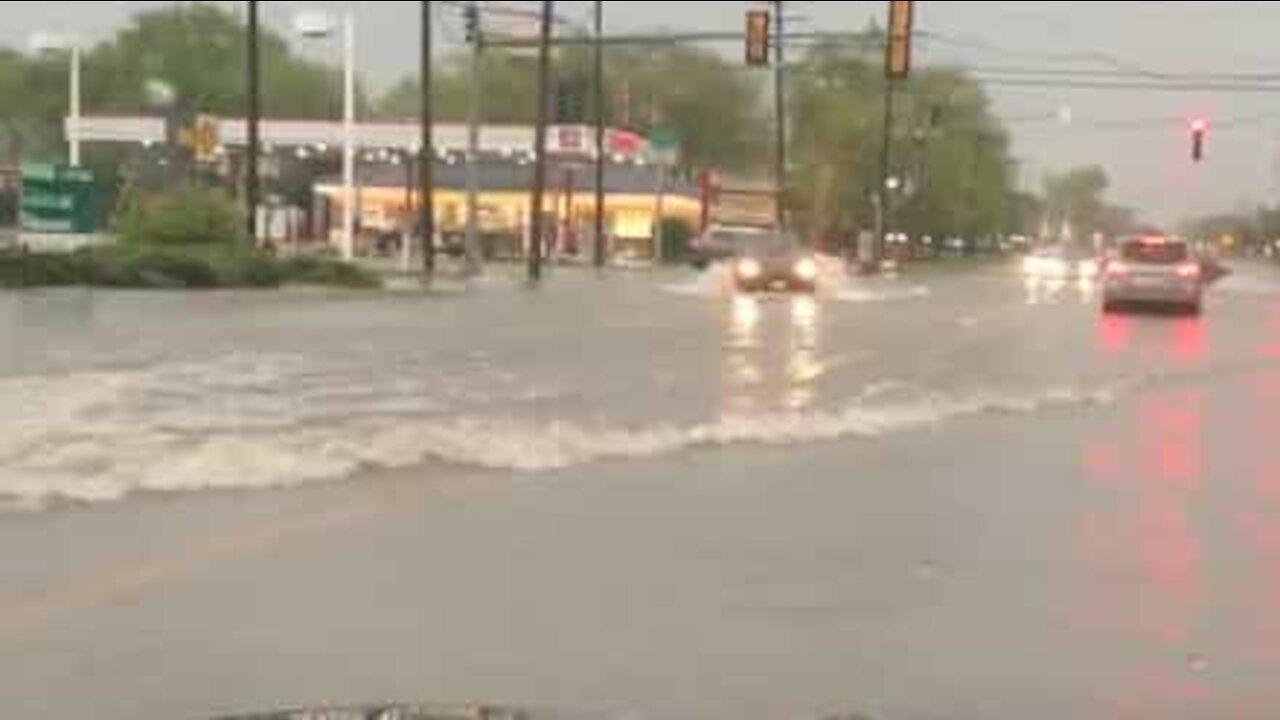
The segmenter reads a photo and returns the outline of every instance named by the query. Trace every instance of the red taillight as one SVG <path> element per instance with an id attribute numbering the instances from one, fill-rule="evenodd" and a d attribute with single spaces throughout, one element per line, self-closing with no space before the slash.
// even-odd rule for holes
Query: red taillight
<path id="1" fill-rule="evenodd" d="M 1177 267 L 1177 273 L 1181 278 L 1188 279 L 1196 279 L 1200 277 L 1201 273 L 1201 267 L 1195 263 L 1187 263 Z"/>

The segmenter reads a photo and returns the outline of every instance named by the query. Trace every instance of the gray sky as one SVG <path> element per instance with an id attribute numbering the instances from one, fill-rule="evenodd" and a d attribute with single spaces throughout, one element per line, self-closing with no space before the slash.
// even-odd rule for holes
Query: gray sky
<path id="1" fill-rule="evenodd" d="M 1114 199 L 1137 206 L 1151 219 L 1167 220 L 1195 212 L 1246 207 L 1273 198 L 1280 189 L 1280 106 L 1280 93 L 1115 91 L 1035 87 L 992 87 L 999 112 L 1014 123 L 1015 153 L 1024 161 L 1024 184 L 1038 187 L 1043 171 L 1099 161 L 1112 173 Z M 1121 65 L 1126 71 L 1280 73 L 1280 47 L 1274 47 L 1274 29 L 1280 25 L 1280 2 L 1213 3 L 1209 2 L 970 2 L 921 0 L 919 26 L 946 39 L 921 41 L 921 61 L 963 61 L 985 67 L 1110 71 Z M 268 22 L 286 29 L 293 14 L 303 8 L 353 9 L 358 13 L 361 67 L 385 78 L 412 72 L 416 49 L 416 2 L 300 2 L 274 1 L 262 3 Z M 94 41 L 107 36 L 137 10 L 163 2 L 8 2 L 0 41 L 20 47 L 32 32 L 46 29 L 73 32 Z M 742 13 L 752 2 L 643 2 L 611 0 L 606 5 L 611 30 L 674 28 L 685 30 L 736 30 L 742 26 Z M 807 18 L 796 27 L 856 30 L 884 12 L 885 2 L 795 3 L 794 14 Z M 1205 117 L 1216 123 L 1209 145 L 1210 161 L 1196 168 L 1190 164 L 1186 126 L 1178 118 Z M 590 2 L 560 2 L 560 15 L 586 22 Z M 440 9 L 448 17 L 441 35 L 446 42 L 460 33 L 455 10 Z M 1069 107 L 1072 123 L 1044 120 Z M 307 51 L 329 59 L 337 49 L 312 46 Z M 500 2 L 507 6 L 532 8 L 536 2 Z"/>

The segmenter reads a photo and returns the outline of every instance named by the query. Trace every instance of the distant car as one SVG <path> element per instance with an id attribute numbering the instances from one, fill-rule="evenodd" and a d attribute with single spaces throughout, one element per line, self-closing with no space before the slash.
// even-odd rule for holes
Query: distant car
<path id="1" fill-rule="evenodd" d="M 1028 253 L 1023 260 L 1023 273 L 1029 278 L 1045 280 L 1058 280 L 1063 281 L 1079 279 L 1090 280 L 1097 278 L 1101 271 L 1103 263 L 1092 254 L 1066 245 L 1050 245 L 1037 248 Z"/>
<path id="2" fill-rule="evenodd" d="M 1189 314 L 1198 315 L 1202 312 L 1205 281 L 1203 264 L 1187 241 L 1163 236 L 1147 236 L 1127 240 L 1121 243 L 1116 257 L 1107 263 L 1104 270 L 1102 292 L 1104 311 L 1110 313 L 1134 306 L 1165 306 L 1180 309 Z"/>
<path id="3" fill-rule="evenodd" d="M 732 275 L 734 287 L 741 292 L 754 292 L 777 291 L 812 293 L 816 291 L 821 268 L 813 254 L 800 246 L 792 237 L 779 233 L 768 233 L 746 239 L 737 258 L 732 261 Z"/>
<path id="4" fill-rule="evenodd" d="M 731 260 L 741 255 L 744 247 L 763 238 L 771 237 L 776 232 L 770 229 L 748 226 L 713 226 L 700 236 L 694 239 L 690 248 L 690 261 L 694 267 L 701 270 L 714 263 Z"/>

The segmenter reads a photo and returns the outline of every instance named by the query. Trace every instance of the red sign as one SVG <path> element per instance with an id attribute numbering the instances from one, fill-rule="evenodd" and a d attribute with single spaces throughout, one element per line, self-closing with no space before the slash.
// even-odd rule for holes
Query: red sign
<path id="1" fill-rule="evenodd" d="M 583 132 L 581 128 L 571 127 L 564 127 L 559 129 L 559 141 L 558 146 L 561 151 L 579 151 L 583 150 L 585 145 Z"/>
<path id="2" fill-rule="evenodd" d="M 607 147 L 612 154 L 635 155 L 640 153 L 648 142 L 638 134 L 626 131 L 615 130 L 610 132 L 607 138 Z"/>

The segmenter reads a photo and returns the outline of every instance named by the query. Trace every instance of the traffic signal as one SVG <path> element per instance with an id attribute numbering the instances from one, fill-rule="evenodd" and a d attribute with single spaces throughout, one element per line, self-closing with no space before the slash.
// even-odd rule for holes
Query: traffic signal
<path id="1" fill-rule="evenodd" d="M 1197 163 L 1204 161 L 1207 133 L 1209 128 L 1208 121 L 1201 119 L 1197 119 L 1191 122 L 1192 146 L 1192 160 Z"/>
<path id="2" fill-rule="evenodd" d="M 771 14 L 766 10 L 750 10 L 747 15 L 746 42 L 746 51 L 745 55 L 747 65 L 755 67 L 768 66 L 770 62 L 771 46 Z"/>
<path id="3" fill-rule="evenodd" d="M 481 40 L 481 31 L 480 14 L 479 9 L 476 3 L 473 2 L 463 8 L 465 31 L 465 40 L 468 45 L 474 45 Z"/>
<path id="4" fill-rule="evenodd" d="M 588 83 L 586 79 L 581 77 L 575 77 L 562 80 L 557 83 L 555 88 L 556 124 L 575 124 L 585 122 L 586 116 L 588 89 Z"/>
<path id="5" fill-rule="evenodd" d="M 914 26 L 914 2 L 910 0 L 892 0 L 889 4 L 888 38 L 886 48 L 886 75 L 891 80 L 906 80 L 911 72 L 913 50 L 912 45 Z"/>

